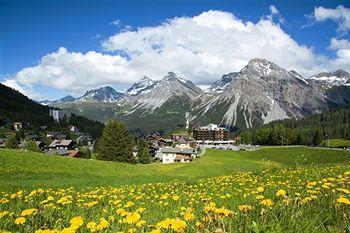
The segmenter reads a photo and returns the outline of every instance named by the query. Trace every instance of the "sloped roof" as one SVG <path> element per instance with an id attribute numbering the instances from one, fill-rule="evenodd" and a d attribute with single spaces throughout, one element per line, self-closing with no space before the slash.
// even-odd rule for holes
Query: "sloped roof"
<path id="1" fill-rule="evenodd" d="M 169 153 L 184 154 L 192 154 L 194 153 L 193 149 L 185 148 L 162 148 L 162 153 Z"/>

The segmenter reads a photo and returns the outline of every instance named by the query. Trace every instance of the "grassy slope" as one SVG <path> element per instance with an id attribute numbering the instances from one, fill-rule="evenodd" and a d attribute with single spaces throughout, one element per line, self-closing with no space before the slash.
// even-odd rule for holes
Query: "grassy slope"
<path id="1" fill-rule="evenodd" d="M 90 186 L 101 186 L 143 183 L 167 181 L 177 179 L 181 179 L 190 182 L 202 177 L 223 175 L 231 173 L 235 171 L 252 171 L 263 168 L 267 166 L 274 166 L 278 167 L 298 164 L 321 163 L 338 163 L 349 162 L 350 158 L 349 152 L 314 149 L 301 147 L 289 148 L 264 148 L 258 151 L 253 152 L 243 151 L 236 152 L 230 151 L 220 151 L 208 150 L 206 155 L 201 158 L 196 159 L 193 163 L 180 163 L 165 165 L 161 164 L 139 165 L 133 165 L 109 162 L 90 160 L 66 158 L 16 150 L 0 149 L 0 190 L 16 190 L 24 188 L 32 189 L 42 187 L 46 188 L 50 187 L 55 188 L 73 186 L 77 188 L 82 188 Z"/>
<path id="2" fill-rule="evenodd" d="M 323 141 L 322 146 L 326 146 L 326 148 L 329 144 L 329 147 L 349 147 L 350 145 L 350 140 L 342 139 L 330 139 L 329 142 L 326 140 Z"/>

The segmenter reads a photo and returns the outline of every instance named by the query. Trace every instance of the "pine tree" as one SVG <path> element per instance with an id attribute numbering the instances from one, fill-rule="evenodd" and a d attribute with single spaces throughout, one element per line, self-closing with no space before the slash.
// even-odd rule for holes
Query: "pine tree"
<path id="1" fill-rule="evenodd" d="M 140 163 L 147 164 L 151 163 L 151 156 L 148 149 L 147 141 L 141 138 L 139 140 L 138 138 L 137 145 L 138 152 L 137 156 L 138 158 Z"/>
<path id="2" fill-rule="evenodd" d="M 317 145 L 321 144 L 323 139 L 323 135 L 320 129 L 318 128 L 317 128 L 314 133 L 313 142 L 312 140 L 313 145 L 317 146 Z"/>
<path id="3" fill-rule="evenodd" d="M 19 143 L 16 136 L 14 135 L 12 135 L 8 137 L 5 143 L 5 147 L 8 148 L 14 149 L 18 148 L 18 143 Z"/>
<path id="4" fill-rule="evenodd" d="M 132 153 L 133 143 L 133 138 L 123 124 L 113 119 L 108 120 L 103 132 L 102 136 L 98 142 L 98 144 L 96 147 L 97 151 L 96 158 L 102 160 L 115 161 L 119 162 L 136 163 L 135 159 Z"/>

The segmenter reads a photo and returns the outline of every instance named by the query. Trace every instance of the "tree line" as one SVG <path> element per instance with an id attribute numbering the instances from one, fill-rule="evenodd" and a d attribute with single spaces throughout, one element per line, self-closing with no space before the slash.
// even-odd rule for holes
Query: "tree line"
<path id="1" fill-rule="evenodd" d="M 288 119 L 272 122 L 261 127 L 245 130 L 239 133 L 240 137 L 240 142 L 245 144 L 268 145 L 320 145 L 324 139 L 333 139 L 337 138 L 346 139 L 350 139 L 350 107 L 346 108 L 329 111 L 299 119 Z"/>

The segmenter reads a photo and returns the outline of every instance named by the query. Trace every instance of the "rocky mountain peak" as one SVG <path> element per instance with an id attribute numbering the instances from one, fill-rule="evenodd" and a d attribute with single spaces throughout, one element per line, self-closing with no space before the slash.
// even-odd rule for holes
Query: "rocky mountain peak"
<path id="1" fill-rule="evenodd" d="M 115 102 L 119 100 L 123 97 L 123 93 L 118 92 L 113 88 L 110 86 L 104 86 L 97 89 L 87 91 L 82 97 L 76 99 L 75 101 L 78 102 Z"/>
<path id="2" fill-rule="evenodd" d="M 150 91 L 152 88 L 156 83 L 157 82 L 153 80 L 146 76 L 143 76 L 143 77 L 131 86 L 126 92 L 126 94 L 131 95 L 138 95 L 144 92 Z"/>

